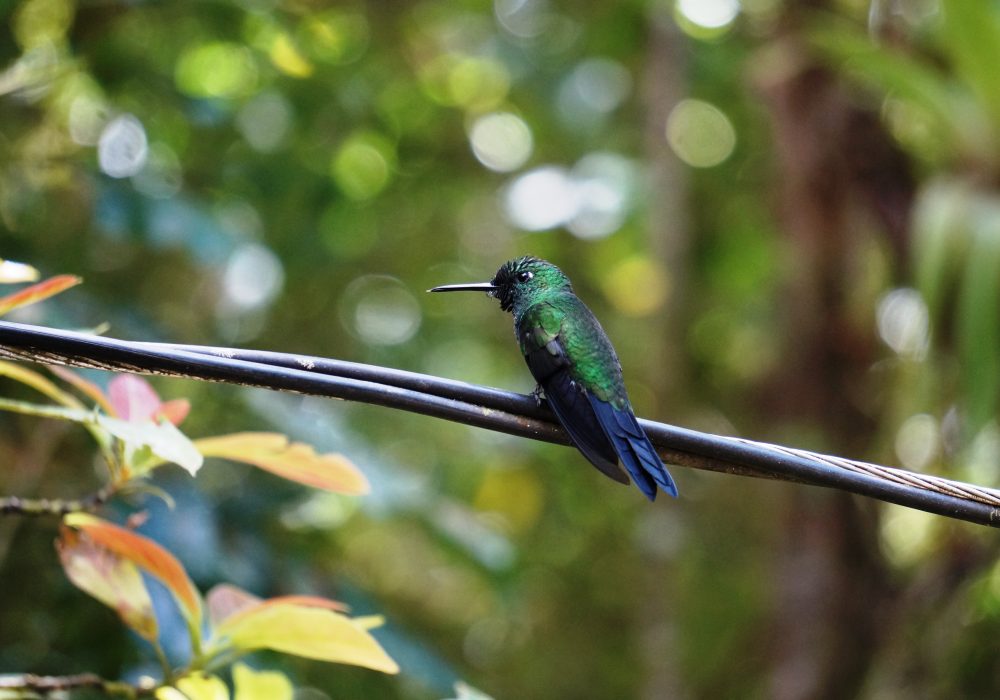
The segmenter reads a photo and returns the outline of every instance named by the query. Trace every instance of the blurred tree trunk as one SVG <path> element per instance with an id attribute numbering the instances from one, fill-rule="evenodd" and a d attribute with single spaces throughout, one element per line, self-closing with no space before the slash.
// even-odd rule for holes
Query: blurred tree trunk
<path id="1" fill-rule="evenodd" d="M 658 311 L 655 321 L 658 332 L 650 334 L 650 351 L 646 354 L 645 381 L 657 398 L 657 412 L 686 404 L 687 378 L 691 376 L 683 346 L 677 339 L 685 336 L 686 313 L 690 313 L 687 275 L 690 268 L 691 229 L 690 200 L 686 169 L 669 147 L 665 135 L 665 127 L 670 110 L 686 95 L 688 44 L 664 5 L 651 15 L 641 88 L 644 111 L 644 148 L 649 164 L 648 191 L 652 193 L 648 208 L 649 246 L 659 264 L 669 277 L 669 293 L 664 307 Z M 641 638 L 640 643 L 644 672 L 640 692 L 643 699 L 682 698 L 688 695 L 678 667 L 679 643 L 674 607 L 675 596 L 670 584 L 674 577 L 674 559 L 679 549 L 675 545 L 646 552 L 641 598 L 649 602 L 639 623 Z M 682 532 L 677 521 L 685 518 L 683 501 L 669 503 L 670 508 L 644 509 L 637 526 L 649 532 Z"/>
<path id="2" fill-rule="evenodd" d="M 906 162 L 880 127 L 878 116 L 855 108 L 831 73 L 815 61 L 798 37 L 797 6 L 790 9 L 770 50 L 769 66 L 782 65 L 781 73 L 757 74 L 756 84 L 770 113 L 781 185 L 777 195 L 780 218 L 792 255 L 781 312 L 787 325 L 781 367 L 761 393 L 761 414 L 822 433 L 820 448 L 851 456 L 865 456 L 878 425 L 865 411 L 869 369 L 877 358 L 873 313 L 858 313 L 855 290 L 860 284 L 865 255 L 871 255 L 873 234 L 884 233 L 897 260 L 902 260 L 913 185 Z M 787 487 L 783 507 L 786 537 L 776 559 L 769 697 L 780 700 L 853 697 L 859 690 L 880 643 L 880 632 L 892 602 L 886 567 L 878 547 L 878 514 L 873 504 L 838 492 Z"/>
<path id="3" fill-rule="evenodd" d="M 688 399 L 687 380 L 690 375 L 689 356 L 678 339 L 684 337 L 691 308 L 689 288 L 692 218 L 690 211 L 691 202 L 687 168 L 672 151 L 666 139 L 666 123 L 671 111 L 687 94 L 688 42 L 667 11 L 663 10 L 651 16 L 642 87 L 644 109 L 644 149 L 649 162 L 649 190 L 652 194 L 648 206 L 649 248 L 669 277 L 669 290 L 664 308 L 657 312 L 658 333 L 650 334 L 655 345 L 647 355 L 647 380 L 653 382 L 660 405 L 666 407 L 684 405 Z"/>

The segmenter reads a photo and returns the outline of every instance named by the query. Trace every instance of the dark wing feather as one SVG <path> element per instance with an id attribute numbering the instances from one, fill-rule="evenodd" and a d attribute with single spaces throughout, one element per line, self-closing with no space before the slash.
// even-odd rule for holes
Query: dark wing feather
<path id="1" fill-rule="evenodd" d="M 621 483 L 628 484 L 629 480 L 618 464 L 618 456 L 614 447 L 608 439 L 582 389 L 569 374 L 569 363 L 556 339 L 545 345 L 525 352 L 525 359 L 533 376 L 543 389 L 548 403 L 567 432 L 574 444 L 593 465 L 610 478 Z"/>
<path id="2" fill-rule="evenodd" d="M 587 393 L 587 398 L 601 426 L 614 445 L 617 454 L 635 483 L 650 500 L 655 500 L 657 484 L 670 495 L 677 497 L 677 488 L 648 438 L 638 423 L 627 402 L 621 410 L 611 404 Z"/>

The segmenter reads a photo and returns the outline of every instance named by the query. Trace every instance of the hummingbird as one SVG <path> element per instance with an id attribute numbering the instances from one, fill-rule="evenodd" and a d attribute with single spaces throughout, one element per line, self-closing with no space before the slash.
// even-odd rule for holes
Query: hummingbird
<path id="1" fill-rule="evenodd" d="M 596 468 L 615 481 L 628 485 L 629 479 L 621 469 L 620 462 L 636 485 L 650 501 L 655 499 L 658 487 L 672 496 L 677 497 L 676 485 L 636 418 L 627 395 L 618 358 L 608 337 L 593 313 L 576 295 L 567 276 L 555 265 L 534 257 L 526 256 L 503 263 L 490 282 L 446 285 L 433 288 L 429 292 L 479 291 L 497 299 L 502 310 L 513 314 L 515 334 L 528 367 L 538 384 L 535 395 L 540 391 L 577 448 Z"/>

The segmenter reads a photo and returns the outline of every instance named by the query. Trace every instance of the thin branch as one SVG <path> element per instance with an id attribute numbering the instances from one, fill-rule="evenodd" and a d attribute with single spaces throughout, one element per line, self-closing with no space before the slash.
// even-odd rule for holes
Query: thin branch
<path id="1" fill-rule="evenodd" d="M 30 516 L 62 516 L 72 512 L 85 511 L 94 511 L 106 502 L 116 492 L 113 487 L 107 486 L 82 499 L 24 498 L 16 496 L 0 497 L 0 514 L 4 515 L 11 514 Z"/>
<path id="2" fill-rule="evenodd" d="M 537 440 L 568 445 L 568 438 L 546 406 L 538 406 L 532 397 L 416 373 L 330 359 L 270 352 L 126 341 L 40 327 L 0 322 L 0 355 L 40 363 L 54 363 L 144 374 L 155 374 L 224 382 L 337 398 L 400 409 Z M 667 463 L 720 472 L 777 479 L 834 488 L 970 522 L 1000 527 L 1000 491 L 922 474 L 738 438 L 712 435 L 646 420 L 639 421 Z"/>
<path id="3" fill-rule="evenodd" d="M 157 688 L 153 683 L 134 685 L 119 681 L 108 680 L 91 673 L 85 673 L 67 676 L 42 676 L 31 674 L 14 674 L 0 676 L 0 690 L 7 690 L 46 694 L 64 691 L 87 689 L 100 690 L 107 694 L 132 699 L 152 696 Z"/>

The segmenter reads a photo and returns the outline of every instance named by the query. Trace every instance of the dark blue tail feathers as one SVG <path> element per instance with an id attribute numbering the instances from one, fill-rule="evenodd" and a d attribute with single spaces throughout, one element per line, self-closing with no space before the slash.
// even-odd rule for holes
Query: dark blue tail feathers
<path id="1" fill-rule="evenodd" d="M 547 402 L 571 437 L 573 443 L 593 465 L 610 478 L 624 484 L 628 484 L 628 478 L 618 465 L 617 450 L 604 434 L 584 394 L 573 381 L 567 372 L 562 370 L 550 376 L 543 387 Z"/>
<path id="2" fill-rule="evenodd" d="M 674 497 L 678 495 L 676 485 L 627 404 L 624 409 L 617 409 L 608 402 L 599 399 L 588 393 L 588 398 L 602 428 L 612 443 L 622 463 L 637 486 L 649 500 L 655 500 L 657 485 L 664 491 Z"/>

